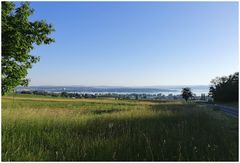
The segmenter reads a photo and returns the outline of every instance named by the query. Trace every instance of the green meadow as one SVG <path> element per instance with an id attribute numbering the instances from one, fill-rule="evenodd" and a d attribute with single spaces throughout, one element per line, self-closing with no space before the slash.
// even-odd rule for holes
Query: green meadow
<path id="1" fill-rule="evenodd" d="M 105 161 L 126 160 L 131 161 L 138 160 L 149 161 L 153 160 L 164 161 L 173 161 L 177 160 L 186 161 L 210 161 L 218 160 L 225 161 L 238 161 L 238 119 L 233 118 L 219 111 L 196 104 L 188 104 L 182 101 L 148 101 L 126 100 L 102 99 L 84 99 L 56 98 L 40 96 L 20 95 L 14 97 L 6 96 L 2 97 L 2 161 L 73 161 L 92 160 Z"/>

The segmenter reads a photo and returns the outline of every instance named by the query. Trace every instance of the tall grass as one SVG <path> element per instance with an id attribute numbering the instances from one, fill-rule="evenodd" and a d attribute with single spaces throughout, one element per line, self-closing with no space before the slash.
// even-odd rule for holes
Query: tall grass
<path id="1" fill-rule="evenodd" d="M 36 100 L 24 97 L 15 99 L 14 106 L 11 98 L 3 98 L 2 107 L 2 161 L 70 161 L 93 160 L 158 160 L 169 161 L 182 160 L 186 161 L 191 160 L 220 160 L 225 161 L 234 160 L 238 160 L 238 121 L 219 112 L 193 104 L 184 104 L 180 102 L 163 103 L 159 102 L 112 100 L 70 100 L 61 99 L 57 101 L 53 98 L 42 100 L 40 96 Z"/>

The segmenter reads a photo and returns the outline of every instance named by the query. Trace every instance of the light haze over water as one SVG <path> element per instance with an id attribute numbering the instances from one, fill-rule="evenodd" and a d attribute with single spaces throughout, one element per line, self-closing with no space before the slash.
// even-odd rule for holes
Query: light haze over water
<path id="1" fill-rule="evenodd" d="M 76 93 L 84 93 L 93 94 L 97 93 L 104 94 L 110 93 L 121 94 L 157 94 L 162 93 L 160 94 L 167 95 L 171 94 L 173 95 L 177 95 L 181 94 L 181 92 L 182 88 L 187 87 L 191 88 L 192 92 L 198 96 L 202 95 L 203 94 L 207 95 L 209 91 L 209 86 L 202 86 L 155 86 L 135 87 L 129 87 L 101 86 L 38 86 L 22 87 L 18 87 L 17 90 L 18 91 L 26 90 L 31 91 L 39 91 L 52 92 L 59 93 L 63 92 Z"/>

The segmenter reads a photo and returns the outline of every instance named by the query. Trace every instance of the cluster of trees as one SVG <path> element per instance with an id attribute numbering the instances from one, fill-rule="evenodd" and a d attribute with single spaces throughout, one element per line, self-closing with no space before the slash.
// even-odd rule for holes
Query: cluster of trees
<path id="1" fill-rule="evenodd" d="M 58 97 L 61 95 L 54 93 L 50 93 L 43 91 L 20 91 L 22 92 L 18 92 L 16 93 L 23 94 L 29 94 L 38 95 L 47 96 Z"/>
<path id="2" fill-rule="evenodd" d="M 213 101 L 220 102 L 234 102 L 238 101 L 239 93 L 238 94 L 239 86 L 239 73 L 237 72 L 232 75 L 221 77 L 217 77 L 211 81 L 212 85 L 210 88 L 209 95 L 215 100 Z"/>
<path id="3" fill-rule="evenodd" d="M 107 93 L 108 94 L 97 93 L 93 94 L 89 93 L 75 93 L 65 92 L 57 93 L 42 91 L 37 90 L 33 91 L 29 90 L 25 90 L 21 91 L 17 91 L 17 93 L 22 94 L 28 94 L 39 95 L 56 97 L 75 98 L 114 98 L 119 100 L 123 99 L 132 100 L 145 100 L 149 99 L 154 100 L 161 99 L 166 100 L 181 99 L 181 96 L 177 95 L 174 95 L 170 94 L 167 96 L 160 94 L 134 94 L 136 93 L 130 94 L 125 94 Z"/>
<path id="4" fill-rule="evenodd" d="M 40 95 L 47 96 L 58 97 L 73 98 L 96 98 L 97 96 L 92 94 L 88 94 L 84 93 L 86 94 L 72 93 L 65 92 L 57 93 L 51 93 L 44 91 L 22 91 L 17 93 L 23 94 L 27 94 Z"/>
<path id="5" fill-rule="evenodd" d="M 90 94 L 88 94 L 84 93 L 86 94 L 72 93 L 63 92 L 59 95 L 62 97 L 71 98 L 96 98 L 96 95 Z"/>
<path id="6" fill-rule="evenodd" d="M 232 75 L 220 77 L 217 77 L 211 81 L 212 86 L 211 84 L 209 91 L 209 96 L 213 98 L 215 102 L 238 102 L 239 96 L 239 74 L 240 73 L 236 72 Z M 193 93 L 192 93 L 190 88 L 183 88 L 182 91 L 182 98 L 183 98 L 187 101 L 193 97 Z"/>
<path id="7" fill-rule="evenodd" d="M 187 88 L 182 88 L 182 94 L 181 94 L 183 99 L 185 99 L 186 103 L 192 96 L 193 98 L 193 93 L 192 93 L 190 88 L 186 87 Z"/>

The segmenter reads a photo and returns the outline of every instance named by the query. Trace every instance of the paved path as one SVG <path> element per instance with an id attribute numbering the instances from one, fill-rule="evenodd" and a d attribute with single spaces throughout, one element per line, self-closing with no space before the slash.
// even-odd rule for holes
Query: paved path
<path id="1" fill-rule="evenodd" d="M 210 107 L 219 109 L 227 114 L 228 114 L 234 117 L 238 118 L 238 110 L 240 109 L 232 107 L 223 105 L 215 104 L 206 104 L 207 106 L 211 106 Z"/>

